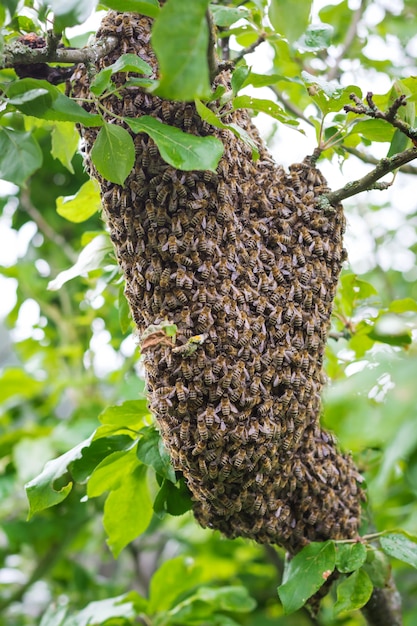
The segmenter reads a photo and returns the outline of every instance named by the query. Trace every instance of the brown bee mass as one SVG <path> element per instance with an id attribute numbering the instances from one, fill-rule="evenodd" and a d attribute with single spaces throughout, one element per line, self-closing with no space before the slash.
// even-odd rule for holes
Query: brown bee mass
<path id="1" fill-rule="evenodd" d="M 357 483 L 361 480 L 349 456 L 338 453 L 333 438 L 319 427 L 323 378 L 322 361 L 338 278 L 345 254 L 342 245 L 344 219 L 341 205 L 325 214 L 316 204 L 317 197 L 329 190 L 325 180 L 309 159 L 291 166 L 288 173 L 274 163 L 245 111 L 222 110 L 224 123 L 237 123 L 249 133 L 258 146 L 261 159 L 253 162 L 250 149 L 229 131 L 217 130 L 201 120 L 192 104 L 166 101 L 124 84 L 126 74 L 114 76 L 122 98 L 110 96 L 103 101 L 108 121 L 118 124 L 116 115 L 149 115 L 195 135 L 219 137 L 226 147 L 217 171 L 178 171 L 163 161 L 154 142 L 145 134 L 134 135 L 136 163 L 123 188 L 102 179 L 88 159 L 98 130 L 82 129 L 88 168 L 100 182 L 104 212 L 126 282 L 126 293 L 139 334 L 167 320 L 179 327 L 175 348 L 169 341 L 148 341 L 144 354 L 150 405 L 175 468 L 182 471 L 193 496 L 195 516 L 202 526 L 218 529 L 229 537 L 245 536 L 260 542 L 277 543 L 294 552 L 308 541 L 353 537 L 357 534 L 362 493 Z M 119 36 L 119 47 L 97 63 L 97 71 L 114 62 L 123 52 L 135 53 L 150 64 L 157 75 L 157 62 L 150 46 L 151 19 L 137 15 L 109 12 L 96 36 Z M 89 97 L 89 79 L 85 68 L 79 68 L 73 78 L 74 97 Z M 215 82 L 228 86 L 228 76 L 220 73 Z M 196 334 L 203 338 L 193 343 Z"/>

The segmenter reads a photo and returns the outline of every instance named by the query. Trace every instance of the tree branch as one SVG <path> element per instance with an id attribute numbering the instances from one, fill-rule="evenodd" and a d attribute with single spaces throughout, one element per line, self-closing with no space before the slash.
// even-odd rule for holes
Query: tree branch
<path id="1" fill-rule="evenodd" d="M 0 65 L 1 68 L 12 68 L 18 65 L 29 65 L 41 63 L 56 63 L 65 64 L 92 63 L 111 52 L 116 46 L 118 42 L 118 38 L 111 36 L 107 36 L 96 41 L 92 44 L 83 48 L 58 48 L 54 45 L 49 44 L 45 42 L 45 46 L 41 47 L 33 48 L 19 41 L 15 41 L 5 45 Z"/>
<path id="2" fill-rule="evenodd" d="M 362 608 L 362 612 L 366 618 L 369 626 L 402 626 L 401 605 L 401 597 L 391 577 L 385 588 L 381 589 L 375 587 L 368 603 Z"/>
<path id="3" fill-rule="evenodd" d="M 374 169 L 363 177 L 355 181 L 351 181 L 338 190 L 323 194 L 319 201 L 319 205 L 324 209 L 328 208 L 336 205 L 345 199 L 365 191 L 376 189 L 386 189 L 391 183 L 377 183 L 377 181 L 387 174 L 396 170 L 405 164 L 417 158 L 417 148 L 413 147 L 403 152 L 395 155 L 389 158 L 383 158 L 379 161 Z"/>
<path id="4" fill-rule="evenodd" d="M 247 54 L 254 52 L 254 51 L 259 45 L 265 41 L 265 34 L 261 33 L 256 41 L 252 44 L 243 49 L 233 58 L 233 62 L 236 64 L 237 63 Z"/>
<path id="5" fill-rule="evenodd" d="M 416 146 L 417 138 L 417 129 L 412 127 L 407 123 L 398 117 L 398 112 L 401 107 L 406 105 L 406 100 L 407 96 L 403 94 L 398 97 L 394 101 L 385 112 L 379 110 L 373 101 L 373 92 L 368 92 L 366 96 L 366 106 L 356 94 L 350 94 L 350 98 L 356 105 L 347 105 L 343 107 L 346 112 L 352 112 L 359 115 L 366 115 L 375 119 L 381 119 L 388 122 L 389 124 L 398 129 L 412 141 Z"/>

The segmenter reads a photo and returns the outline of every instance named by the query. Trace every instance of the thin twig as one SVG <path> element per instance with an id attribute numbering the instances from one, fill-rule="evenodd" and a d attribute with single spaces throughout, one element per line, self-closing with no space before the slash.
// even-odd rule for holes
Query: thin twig
<path id="1" fill-rule="evenodd" d="M 76 253 L 63 237 L 51 227 L 38 210 L 32 203 L 30 199 L 27 191 L 23 190 L 20 197 L 20 203 L 25 212 L 30 216 L 37 226 L 40 232 L 48 238 L 52 242 L 56 244 L 64 253 L 71 262 L 75 263 L 78 257 Z"/>
<path id="2" fill-rule="evenodd" d="M 373 92 L 368 92 L 366 96 L 366 106 L 355 93 L 350 94 L 350 98 L 356 105 L 347 105 L 343 107 L 346 112 L 352 112 L 359 115 L 366 115 L 375 119 L 382 119 L 394 127 L 399 129 L 406 136 L 413 141 L 413 143 L 417 141 L 417 129 L 411 126 L 400 118 L 398 116 L 398 112 L 401 107 L 406 105 L 406 95 L 402 94 L 397 98 L 394 101 L 385 112 L 378 109 L 373 100 Z"/>
<path id="3" fill-rule="evenodd" d="M 314 126 L 313 122 L 304 115 L 303 111 L 294 104 L 286 97 L 284 95 L 279 89 L 274 86 L 269 85 L 269 87 L 276 96 L 278 100 L 284 107 L 287 111 L 291 113 L 296 117 L 304 121 L 311 126 Z"/>
<path id="4" fill-rule="evenodd" d="M 233 62 L 236 64 L 246 55 L 252 53 L 259 45 L 265 41 L 265 33 L 261 33 L 256 41 L 252 44 L 243 49 L 233 58 Z"/>
<path id="5" fill-rule="evenodd" d="M 339 73 L 340 62 L 345 58 L 348 51 L 356 38 L 358 25 L 361 19 L 367 3 L 367 0 L 362 0 L 357 10 L 353 13 L 351 22 L 345 36 L 340 52 L 334 60 L 334 65 L 330 69 L 327 75 L 327 80 L 330 81 L 335 79 Z"/>
<path id="6" fill-rule="evenodd" d="M 209 34 L 209 39 L 207 53 L 209 70 L 210 78 L 210 82 L 213 82 L 218 73 L 219 69 L 219 65 L 216 50 L 216 27 L 214 23 L 213 16 L 210 10 L 206 10 L 206 18 L 208 26 Z"/>
<path id="7" fill-rule="evenodd" d="M 368 164 L 375 165 L 379 164 L 379 159 L 373 156 L 356 149 L 357 148 L 343 146 L 343 149 L 350 154 L 354 156 L 363 162 Z M 409 174 L 413 175 L 417 175 L 417 167 L 410 165 L 405 165 L 401 167 L 401 173 Z"/>

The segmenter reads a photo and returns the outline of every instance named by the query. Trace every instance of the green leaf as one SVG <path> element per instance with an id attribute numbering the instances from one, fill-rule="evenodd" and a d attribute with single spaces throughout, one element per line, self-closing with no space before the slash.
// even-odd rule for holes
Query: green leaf
<path id="1" fill-rule="evenodd" d="M 218 26 L 227 28 L 231 26 L 237 21 L 241 19 L 250 18 L 250 12 L 244 7 L 232 7 L 222 6 L 211 4 L 210 6 L 210 10 L 213 15 L 214 23 Z"/>
<path id="2" fill-rule="evenodd" d="M 399 314 L 409 312 L 417 312 L 417 301 L 410 297 L 406 298 L 392 301 L 389 306 L 389 311 Z"/>
<path id="3" fill-rule="evenodd" d="M 306 602 L 324 583 L 335 568 L 336 558 L 336 553 L 334 544 L 331 540 L 326 542 L 312 542 L 300 551 L 287 565 L 284 572 L 284 582 L 278 589 L 278 593 L 286 614 L 292 613 L 302 607 Z"/>
<path id="4" fill-rule="evenodd" d="M 368 601 L 373 591 L 373 585 L 367 573 L 363 569 L 359 569 L 347 578 L 340 582 L 337 588 L 337 600 L 334 606 L 334 610 L 335 616 L 339 616 L 351 611 L 362 608 Z"/>
<path id="5" fill-rule="evenodd" d="M 208 170 L 215 171 L 223 152 L 223 144 L 217 139 L 213 137 L 198 137 L 175 128 L 161 122 L 150 116 L 144 116 L 139 119 L 133 119 L 125 118 L 126 122 L 135 133 L 146 132 L 156 143 L 163 159 L 175 168 L 187 171 L 196 170 Z"/>
<path id="6" fill-rule="evenodd" d="M 91 85 L 91 92 L 98 96 L 102 94 L 111 84 L 111 76 L 118 72 L 133 72 L 150 76 L 153 72 L 152 67 L 135 54 L 128 53 L 122 55 L 111 65 L 101 70 L 94 78 Z"/>
<path id="7" fill-rule="evenodd" d="M 116 451 L 107 456 L 97 465 L 88 482 L 87 489 L 87 494 L 89 498 L 98 497 L 107 491 L 116 490 L 122 485 L 126 475 L 133 471 L 139 464 L 133 448 L 127 451 Z"/>
<path id="8" fill-rule="evenodd" d="M 10 130 L 0 126 L 0 178 L 8 181 L 20 186 L 37 170 L 41 167 L 43 159 L 42 152 L 36 139 L 29 133 Z"/>
<path id="9" fill-rule="evenodd" d="M 138 442 L 137 451 L 137 456 L 140 461 L 146 465 L 153 467 L 158 474 L 164 478 L 174 483 L 176 482 L 175 472 L 168 453 L 165 447 L 158 431 L 153 427 L 149 427 L 144 433 Z"/>
<path id="10" fill-rule="evenodd" d="M 417 544 L 406 536 L 402 534 L 395 534 L 394 533 L 385 535 L 380 538 L 381 549 L 388 555 L 406 563 L 417 569 Z"/>
<path id="11" fill-rule="evenodd" d="M 123 12 L 134 12 L 154 18 L 159 14 L 159 4 L 158 0 L 105 0 L 100 3 L 105 6 L 116 11 Z"/>
<path id="12" fill-rule="evenodd" d="M 17 109 L 26 114 L 37 116 L 51 106 L 53 100 L 49 91 L 43 88 L 38 88 L 34 89 L 29 89 L 23 93 L 15 96 L 8 99 L 8 104 L 14 105 Z"/>
<path id="13" fill-rule="evenodd" d="M 152 33 L 152 44 L 158 59 L 160 72 L 160 81 L 156 93 L 161 97 L 172 100 L 192 101 L 196 97 L 202 98 L 210 96 L 210 85 L 207 55 L 209 36 L 209 31 L 206 16 L 209 0 L 194 0 L 190 2 L 186 0 L 172 0 L 163 5 L 158 17 L 155 22 Z"/>
<path id="14" fill-rule="evenodd" d="M 394 132 L 389 149 L 387 153 L 387 157 L 389 158 L 406 150 L 411 144 L 410 140 L 403 132 L 398 129 L 397 128 Z"/>
<path id="15" fill-rule="evenodd" d="M 102 424 L 97 430 L 94 438 L 120 432 L 130 431 L 133 435 L 138 435 L 140 429 L 147 425 L 149 418 L 149 412 L 146 400 L 133 400 L 126 401 L 120 405 L 107 407 L 99 416 L 99 419 Z"/>
<path id="16" fill-rule="evenodd" d="M 92 12 L 97 4 L 97 0 L 47 0 L 54 14 L 54 28 L 55 32 L 60 32 L 67 27 L 73 26 L 84 23 Z"/>
<path id="17" fill-rule="evenodd" d="M 65 618 L 67 614 L 67 607 L 63 606 L 57 606 L 54 604 L 49 606 L 45 613 L 43 615 L 39 626 L 63 626 Z"/>
<path id="18" fill-rule="evenodd" d="M 106 234 L 100 234 L 89 242 L 82 250 L 75 264 L 70 268 L 59 273 L 57 277 L 48 283 L 47 289 L 53 291 L 59 290 L 63 284 L 76 277 L 85 275 L 91 271 L 102 267 L 103 260 L 109 252 L 113 249 L 108 237 Z"/>
<path id="19" fill-rule="evenodd" d="M 324 115 L 326 115 L 331 112 L 338 112 L 346 105 L 351 103 L 350 94 L 355 93 L 360 99 L 362 96 L 362 92 L 357 86 L 351 85 L 343 87 L 336 81 L 325 81 L 320 77 L 312 75 L 303 70 L 301 74 L 303 80 L 307 87 L 308 92 Z"/>
<path id="20" fill-rule="evenodd" d="M 331 44 L 334 30 L 332 26 L 323 23 L 321 24 L 310 24 L 307 30 L 304 32 L 297 45 L 298 49 L 302 51 L 316 52 L 328 48 Z"/>
<path id="21" fill-rule="evenodd" d="M 312 0 L 300 0 L 296 3 L 288 2 L 281 0 L 271 0 L 268 13 L 270 21 L 276 32 L 281 34 L 291 42 L 295 42 L 307 28 L 310 15 Z"/>
<path id="22" fill-rule="evenodd" d="M 44 387 L 44 383 L 38 381 L 33 378 L 22 369 L 17 367 L 9 367 L 4 368 L 0 376 L 0 404 L 5 405 L 13 398 L 22 399 L 29 399 L 34 397 L 40 393 Z"/>
<path id="23" fill-rule="evenodd" d="M 386 314 L 382 314 L 376 321 L 374 326 L 368 335 L 372 339 L 390 345 L 402 346 L 411 344 L 412 340 L 412 330 L 403 319 L 396 315 L 388 313 Z"/>
<path id="24" fill-rule="evenodd" d="M 100 130 L 94 143 L 91 153 L 91 158 L 98 172 L 107 180 L 122 186 L 133 167 L 135 159 L 135 150 L 132 138 L 127 130 L 117 125 L 106 123 Z"/>
<path id="25" fill-rule="evenodd" d="M 78 483 L 84 483 L 98 465 L 108 456 L 114 452 L 125 450 L 132 446 L 132 438 L 128 435 L 124 434 L 113 436 L 105 437 L 98 439 L 92 439 L 89 445 L 83 448 L 81 456 L 72 462 L 69 467 L 72 478 Z"/>
<path id="26" fill-rule="evenodd" d="M 192 598 L 208 603 L 215 610 L 243 612 L 250 612 L 256 607 L 256 603 L 254 599 L 250 597 L 248 590 L 242 586 L 227 586 L 218 588 L 210 587 L 200 587 Z"/>
<path id="27" fill-rule="evenodd" d="M 181 556 L 163 562 L 160 568 L 156 571 L 151 580 L 149 590 L 149 613 L 151 614 L 168 610 L 174 605 L 176 599 L 186 591 L 195 587 L 200 582 L 200 570 L 196 566 L 193 559 Z"/>
<path id="28" fill-rule="evenodd" d="M 252 149 L 252 158 L 255 160 L 260 157 L 257 145 L 250 135 L 242 128 L 235 123 L 225 124 L 221 121 L 213 111 L 196 98 L 195 104 L 198 113 L 202 119 L 217 128 L 230 130 L 232 132 L 247 145 Z"/>
<path id="29" fill-rule="evenodd" d="M 49 461 L 45 466 L 42 473 L 29 482 L 25 487 L 30 506 L 29 513 L 29 518 L 38 512 L 55 505 L 64 500 L 69 494 L 72 488 L 73 482 L 68 479 L 65 480 L 65 484 L 61 487 L 56 486 L 57 480 L 66 478 L 69 464 L 75 460 L 81 458 L 82 450 L 90 444 L 91 438 L 90 437 L 56 459 Z"/>
<path id="30" fill-rule="evenodd" d="M 51 153 L 54 158 L 59 160 L 65 168 L 66 167 L 74 175 L 74 169 L 72 165 L 72 159 L 77 149 L 79 141 L 79 135 L 73 123 L 65 122 L 55 122 L 52 130 L 51 141 L 52 139 Z"/>
<path id="31" fill-rule="evenodd" d="M 232 91 L 235 96 L 242 87 L 246 80 L 247 80 L 250 73 L 250 69 L 245 65 L 239 65 L 233 72 L 231 78 L 231 83 Z"/>
<path id="32" fill-rule="evenodd" d="M 337 544 L 336 559 L 336 566 L 340 573 L 348 573 L 358 569 L 363 565 L 367 557 L 367 551 L 365 546 L 362 543 L 359 542 L 351 544 Z"/>
<path id="33" fill-rule="evenodd" d="M 103 525 L 108 535 L 107 542 L 115 558 L 119 555 L 122 549 L 146 530 L 152 518 L 153 510 L 146 479 L 147 466 L 140 465 L 126 472 L 120 487 L 112 491 L 107 498 L 104 507 Z"/>
<path id="34" fill-rule="evenodd" d="M 272 85 L 282 81 L 292 83 L 302 84 L 302 81 L 298 77 L 290 78 L 281 74 L 258 74 L 251 71 L 248 75 L 243 85 L 244 88 L 248 85 L 252 85 L 257 88 Z"/>
<path id="35" fill-rule="evenodd" d="M 104 123 L 100 115 L 89 113 L 80 106 L 73 100 L 61 93 L 58 88 L 45 81 L 31 78 L 25 78 L 11 83 L 7 89 L 7 94 L 14 106 L 27 115 L 52 121 L 74 122 L 82 124 L 85 126 L 100 126 Z"/>
<path id="36" fill-rule="evenodd" d="M 214 611 L 251 612 L 256 606 L 256 602 L 250 596 L 246 588 L 239 586 L 209 587 L 202 586 L 195 593 L 181 602 L 170 611 L 171 619 L 173 616 L 175 624 L 195 623 L 198 619 L 200 623 L 214 623 L 212 619 Z M 215 623 L 224 624 L 221 620 Z"/>
<path id="37" fill-rule="evenodd" d="M 72 122 L 81 124 L 86 127 L 95 127 L 102 126 L 104 122 L 100 115 L 89 113 L 74 101 L 63 94 L 59 92 L 57 96 L 53 101 L 51 107 L 49 108 L 43 113 L 36 116 L 46 120 L 57 121 Z"/>
<path id="38" fill-rule="evenodd" d="M 91 179 L 84 183 L 75 195 L 65 197 L 61 196 L 57 197 L 56 206 L 57 213 L 66 219 L 72 222 L 77 223 L 83 222 L 93 215 L 101 209 L 101 202 L 98 181 Z"/>
<path id="39" fill-rule="evenodd" d="M 130 309 L 128 301 L 125 294 L 125 287 L 123 283 L 119 288 L 118 301 L 119 322 L 122 333 L 125 334 L 131 329 L 132 323 L 132 318 Z"/>
<path id="40" fill-rule="evenodd" d="M 136 609 L 135 604 L 130 593 L 119 596 L 91 602 L 83 609 L 72 614 L 64 622 L 63 626 L 92 626 L 106 623 L 113 618 L 133 619 L 136 615 Z M 118 621 L 114 624 L 122 622 Z M 53 626 L 60 626 L 56 624 Z"/>
<path id="41" fill-rule="evenodd" d="M 381 588 L 384 588 L 389 579 L 391 570 L 388 558 L 386 556 L 382 551 L 371 548 L 367 552 L 367 558 L 362 570 L 366 571 L 374 586 Z"/>
<path id="42" fill-rule="evenodd" d="M 154 501 L 153 508 L 155 513 L 162 519 L 165 515 L 167 513 L 174 516 L 180 516 L 192 509 L 193 503 L 192 504 L 191 494 L 183 478 L 181 478 L 175 485 L 169 480 L 164 480 L 158 493 Z"/>
<path id="43" fill-rule="evenodd" d="M 381 142 L 389 142 L 393 136 L 394 129 L 384 120 L 372 119 L 367 120 L 362 120 L 355 123 L 352 130 L 352 134 L 357 134 L 370 141 Z"/>
<path id="44" fill-rule="evenodd" d="M 242 95 L 233 99 L 232 103 L 234 110 L 244 108 L 250 109 L 256 112 L 263 112 L 280 121 L 284 121 L 288 123 L 289 117 L 283 109 L 279 105 L 268 99 L 260 99 L 247 95 Z M 297 124 L 297 120 L 290 120 L 293 124 Z"/>

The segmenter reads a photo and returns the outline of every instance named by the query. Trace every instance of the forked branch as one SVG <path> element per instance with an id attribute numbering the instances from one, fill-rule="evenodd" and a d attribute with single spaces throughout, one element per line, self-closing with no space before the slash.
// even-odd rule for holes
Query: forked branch
<path id="1" fill-rule="evenodd" d="M 324 210 L 336 205 L 345 199 L 362 192 L 376 189 L 383 190 L 390 186 L 391 182 L 377 182 L 385 175 L 398 169 L 402 166 L 417 158 L 417 130 L 398 117 L 399 109 L 406 104 L 406 96 L 403 94 L 396 99 L 385 112 L 378 109 L 373 100 L 373 95 L 370 91 L 366 97 L 366 103 L 362 102 L 354 93 L 349 96 L 355 104 L 344 106 L 345 112 L 352 112 L 359 115 L 366 115 L 371 118 L 384 120 L 392 126 L 398 129 L 412 141 L 414 145 L 409 149 L 390 157 L 383 158 L 376 163 L 376 167 L 370 172 L 358 180 L 347 183 L 344 187 L 323 195 L 320 200 L 320 204 Z"/>

